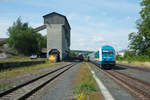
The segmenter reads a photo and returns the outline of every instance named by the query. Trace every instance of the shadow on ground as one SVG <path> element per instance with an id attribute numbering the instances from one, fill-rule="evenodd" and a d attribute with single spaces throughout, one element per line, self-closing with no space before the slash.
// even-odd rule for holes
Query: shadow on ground
<path id="1" fill-rule="evenodd" d="M 124 70 L 129 69 L 124 67 L 119 66 L 115 65 L 117 66 L 113 66 L 112 69 L 115 70 Z"/>

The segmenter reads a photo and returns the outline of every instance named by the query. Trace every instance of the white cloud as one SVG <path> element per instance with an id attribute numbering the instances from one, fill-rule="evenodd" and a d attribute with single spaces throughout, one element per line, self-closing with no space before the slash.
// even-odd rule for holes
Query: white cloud
<path id="1" fill-rule="evenodd" d="M 106 12 L 102 12 L 102 15 L 107 16 L 109 14 Z"/>
<path id="2" fill-rule="evenodd" d="M 119 29 L 108 30 L 104 30 L 106 29 L 101 30 L 97 28 L 94 28 L 90 26 L 79 26 L 75 27 L 75 25 L 72 29 L 72 31 L 71 35 L 72 33 L 71 37 L 72 35 L 71 49 L 89 50 L 93 50 L 95 51 L 103 45 L 110 45 L 114 46 L 117 51 L 123 49 L 127 48 L 128 42 L 128 34 L 132 32 L 136 31 L 136 29 L 118 28 Z"/>
<path id="3" fill-rule="evenodd" d="M 15 20 L 2 19 L 1 17 L 0 21 L 1 25 L 0 23 L 0 38 L 7 38 L 8 37 L 7 32 L 8 28 L 13 25 L 13 23 Z M 42 23 L 30 22 L 29 25 L 34 28 L 38 27 L 44 24 L 42 24 Z M 46 30 L 43 30 L 38 33 L 41 33 L 42 35 L 46 35 Z M 24 22 L 24 21 L 23 20 L 23 22 Z M 25 20 L 25 22 L 26 22 L 26 21 Z"/>
<path id="4" fill-rule="evenodd" d="M 30 2 L 29 2 L 25 0 L 18 1 L 20 0 L 12 0 L 17 2 L 14 3 L 16 4 L 22 2 L 23 5 L 36 8 L 30 11 L 23 10 L 25 11 L 21 12 L 17 12 L 17 10 L 14 10 L 14 12 L 6 12 L 5 16 L 3 16 L 4 18 L 8 16 L 8 15 L 15 16 L 22 16 L 23 20 L 29 22 L 32 27 L 37 27 L 43 24 L 43 22 L 42 15 L 53 11 L 57 11 L 67 16 L 68 19 L 72 29 L 71 32 L 71 49 L 90 50 L 97 50 L 100 46 L 108 44 L 113 46 L 118 50 L 122 48 L 123 49 L 127 47 L 128 43 L 128 33 L 136 31 L 135 27 L 133 26 L 134 22 L 133 18 L 138 17 L 134 14 L 137 14 L 139 9 L 139 7 L 138 3 L 127 0 L 117 0 L 119 1 L 113 0 L 95 0 L 94 2 L 90 0 L 75 1 L 65 0 L 59 2 L 54 0 L 50 0 L 51 3 L 46 3 L 50 1 L 49 0 L 45 2 L 41 0 L 37 2 L 34 1 L 36 0 L 30 0 Z M 6 19 L 0 19 L 0 37 L 4 37 L 6 36 L 7 28 L 12 24 L 15 19 L 13 18 L 10 19 L 9 17 Z M 46 34 L 46 30 L 45 30 L 40 33 L 45 34 Z M 8 0 L 2 0 L 5 1 L 10 1 Z"/>
<path id="5" fill-rule="evenodd" d="M 132 18 L 129 16 L 127 16 L 127 20 L 130 20 Z"/>
<path id="6" fill-rule="evenodd" d="M 91 16 L 88 16 L 73 13 L 66 17 L 68 18 L 72 28 L 71 33 L 71 49 L 89 50 L 98 50 L 99 47 L 103 45 L 111 45 L 115 47 L 118 50 L 126 48 L 128 44 L 128 35 L 131 31 L 132 32 L 136 31 L 136 29 L 131 29 L 125 28 L 118 26 L 117 27 L 119 28 L 112 28 L 114 27 L 112 23 L 108 23 L 104 21 L 101 22 L 97 21 L 96 23 L 95 19 L 96 21 L 95 17 Z M 0 25 L 0 32 L 0 37 L 7 37 L 6 33 L 9 26 L 11 26 L 13 22 L 12 20 L 6 20 L 2 19 L 1 21 L 0 19 L 0 23 L 3 23 L 1 24 Z M 35 28 L 36 27 L 41 26 L 43 22 L 39 23 L 41 22 L 30 21 L 30 25 Z M 42 33 L 44 35 L 46 35 L 46 30 L 39 32 Z M 75 21 L 79 21 L 76 23 L 73 21 Z M 25 20 L 28 21 L 28 19 Z M 32 20 L 31 18 L 30 20 Z M 78 23 L 79 22 L 79 25 Z"/>
<path id="7" fill-rule="evenodd" d="M 94 42 L 101 42 L 105 39 L 103 37 L 99 36 L 92 36 L 91 41 Z"/>
<path id="8" fill-rule="evenodd" d="M 1 22 L 0 27 L 0 38 L 7 38 L 8 37 L 7 34 L 7 29 L 11 26 L 13 22 L 9 20 L 0 20 L 0 24 Z"/>

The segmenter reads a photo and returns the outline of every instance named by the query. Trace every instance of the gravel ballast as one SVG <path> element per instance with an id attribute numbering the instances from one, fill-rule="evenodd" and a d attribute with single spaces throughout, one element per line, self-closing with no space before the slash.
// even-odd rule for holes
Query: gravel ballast
<path id="1" fill-rule="evenodd" d="M 128 67 L 124 67 L 124 66 L 114 66 L 114 69 L 115 69 L 120 72 L 125 73 L 126 74 L 141 80 L 146 81 L 146 82 L 150 82 L 150 72 L 144 71 L 143 70 L 139 70 L 139 69 L 132 69 L 132 68 L 130 68 L 130 67 L 128 68 Z M 117 70 L 118 69 L 118 70 Z"/>
<path id="2" fill-rule="evenodd" d="M 43 74 L 54 70 L 67 64 L 63 64 L 61 65 L 54 65 L 50 67 L 41 69 L 35 71 L 20 75 L 16 76 L 17 77 L 6 78 L 2 80 L 0 80 L 1 85 L 3 85 L 3 87 L 2 89 L 1 87 L 0 92 L 3 92 L 3 88 L 5 89 L 6 90 L 10 88 L 8 87 L 14 87 L 21 84 L 33 79 Z"/>
<path id="3" fill-rule="evenodd" d="M 29 98 L 27 99 L 30 100 L 72 100 L 74 96 L 73 95 L 72 90 L 73 92 L 73 85 L 75 80 L 75 76 L 79 69 L 80 68 L 80 64 L 78 64 L 74 66 L 55 80 L 51 83 L 47 85 L 39 91 Z"/>
<path id="4" fill-rule="evenodd" d="M 134 100 L 134 99 L 127 91 L 122 88 L 115 82 L 107 76 L 101 71 L 98 69 L 98 67 L 90 63 L 89 66 L 90 64 L 92 71 L 93 69 L 97 77 L 101 80 L 104 85 L 108 90 L 111 94 L 115 100 Z"/>

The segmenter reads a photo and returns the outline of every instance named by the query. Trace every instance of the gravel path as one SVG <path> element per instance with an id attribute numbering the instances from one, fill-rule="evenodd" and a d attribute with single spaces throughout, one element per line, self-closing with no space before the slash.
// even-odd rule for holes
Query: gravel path
<path id="1" fill-rule="evenodd" d="M 115 65 L 114 70 L 120 71 L 118 72 L 122 72 L 131 76 L 139 79 L 147 82 L 150 82 L 150 72 L 147 72 L 142 70 L 129 68 L 121 66 L 116 66 Z"/>
<path id="2" fill-rule="evenodd" d="M 104 85 L 109 91 L 111 93 L 115 100 L 134 100 L 134 98 L 126 91 L 122 88 L 116 83 L 102 72 L 99 70 L 98 69 L 95 65 L 91 64 L 88 64 L 92 67 L 90 68 L 95 71 L 95 73 L 100 80 L 101 80 Z"/>
<path id="3" fill-rule="evenodd" d="M 9 89 L 10 86 L 13 87 L 28 81 L 37 77 L 45 73 L 56 69 L 66 64 L 61 64 L 63 65 L 55 65 L 48 68 L 44 68 L 39 70 L 33 71 L 35 72 L 30 72 L 25 74 L 19 75 L 15 77 L 8 78 L 6 79 L 0 80 L 1 85 L 3 85 L 3 86 L 6 90 Z M 0 93 L 1 92 L 4 90 L 0 89 Z"/>
<path id="4" fill-rule="evenodd" d="M 77 65 L 73 67 L 66 72 L 61 76 L 55 80 L 51 83 L 46 86 L 36 93 L 31 97 L 27 100 L 72 100 L 73 96 L 72 89 L 73 91 L 73 86 L 75 78 L 75 76 L 78 71 L 80 67 L 80 64 L 77 64 Z"/>

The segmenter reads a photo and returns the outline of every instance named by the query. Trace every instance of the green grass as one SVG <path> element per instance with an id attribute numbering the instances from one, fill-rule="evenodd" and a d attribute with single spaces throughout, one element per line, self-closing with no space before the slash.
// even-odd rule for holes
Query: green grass
<path id="1" fill-rule="evenodd" d="M 137 61 L 140 62 L 150 62 L 150 57 L 146 56 L 142 55 L 144 56 L 137 56 L 129 57 L 131 56 L 123 57 L 117 57 L 117 61 L 127 61 L 129 63 Z"/>
<path id="2" fill-rule="evenodd" d="M 117 61 L 118 64 L 127 64 L 131 65 L 135 67 L 150 67 L 150 62 L 145 62 L 133 61 L 129 63 L 128 61 Z"/>
<path id="3" fill-rule="evenodd" d="M 29 61 L 36 61 L 47 60 L 47 58 L 43 58 L 31 59 L 28 57 L 17 57 L 16 55 L 16 57 L 4 59 L 0 59 L 0 63 L 11 62 L 16 62 Z"/>
<path id="4" fill-rule="evenodd" d="M 0 84 L 0 90 L 5 91 L 5 90 L 13 88 L 15 86 L 10 85 L 6 86 L 2 84 Z"/>
<path id="5" fill-rule="evenodd" d="M 78 72 L 76 77 L 77 77 L 75 81 L 75 86 L 73 92 L 75 95 L 75 100 L 89 100 L 87 99 L 92 100 L 101 100 L 101 95 L 99 94 L 99 90 L 96 88 L 98 88 L 97 84 L 90 71 L 88 67 L 87 63 L 84 62 L 79 65 L 81 66 L 79 71 L 80 72 Z"/>
<path id="6" fill-rule="evenodd" d="M 0 63 L 7 62 L 16 62 L 29 61 L 36 61 L 43 60 L 47 60 L 47 58 L 42 58 L 32 59 L 31 60 L 29 56 L 25 56 L 22 54 L 13 54 L 15 55 L 9 54 L 11 52 L 7 53 L 6 53 L 8 57 L 9 58 L 4 59 L 0 59 Z M 7 52 L 8 52 L 8 51 L 7 50 Z"/>
<path id="7" fill-rule="evenodd" d="M 31 72 L 42 69 L 42 68 L 46 68 L 51 67 L 55 65 L 66 64 L 66 62 L 53 63 L 45 62 L 47 63 L 34 65 L 28 66 L 18 67 L 10 70 L 10 69 L 2 71 L 1 73 L 0 71 L 0 80 L 7 78 L 14 77 L 18 75 L 19 75 Z"/>

